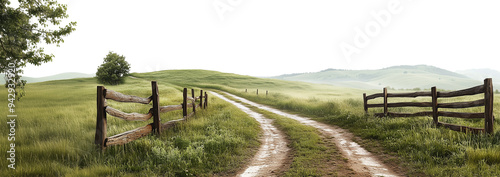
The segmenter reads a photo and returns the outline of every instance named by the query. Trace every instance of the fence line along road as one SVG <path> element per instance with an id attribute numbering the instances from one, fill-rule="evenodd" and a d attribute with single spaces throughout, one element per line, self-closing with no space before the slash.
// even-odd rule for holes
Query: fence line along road
<path id="1" fill-rule="evenodd" d="M 147 135 L 153 132 L 160 136 L 162 130 L 175 126 L 180 121 L 186 120 L 195 114 L 198 107 L 205 109 L 208 105 L 208 97 L 207 93 L 200 89 L 200 96 L 195 97 L 194 89 L 191 89 L 192 97 L 187 97 L 187 88 L 183 88 L 183 102 L 178 105 L 159 106 L 159 95 L 157 81 L 151 81 L 152 92 L 152 96 L 146 98 L 130 95 L 126 95 L 106 88 L 102 86 L 97 86 L 97 115 L 95 139 L 95 143 L 103 149 L 110 146 L 118 145 L 122 145 Z M 143 127 L 138 128 L 115 135 L 107 138 L 107 114 L 111 115 L 120 119 L 130 121 L 147 121 L 153 117 L 153 122 Z M 146 104 L 152 103 L 152 107 L 147 114 L 135 113 L 126 113 L 111 107 L 106 104 L 108 99 L 120 102 L 126 102 Z M 169 121 L 162 124 L 160 121 L 160 113 L 171 112 L 169 111 L 183 110 L 183 117 L 180 119 Z M 192 111 L 189 115 L 188 113 L 187 107 L 192 107 Z M 187 103 L 189 99 L 191 103 Z M 195 103 L 199 100 L 199 104 Z"/>
<path id="2" fill-rule="evenodd" d="M 363 96 L 365 113 L 368 113 L 368 108 L 383 107 L 384 111 L 383 113 L 375 113 L 375 116 L 381 117 L 385 116 L 400 117 L 425 116 L 432 116 L 434 124 L 438 126 L 442 126 L 457 131 L 465 132 L 469 131 L 475 133 L 485 132 L 491 134 L 494 132 L 493 127 L 494 116 L 493 115 L 493 86 L 491 77 L 484 80 L 483 85 L 461 90 L 449 92 L 438 92 L 436 87 L 432 87 L 430 92 L 397 93 L 387 93 L 387 88 L 384 88 L 382 93 L 373 94 L 368 96 L 364 92 Z M 438 116 L 452 117 L 470 119 L 484 119 L 484 128 L 476 128 L 439 122 Z M 438 103 L 438 98 L 447 98 L 480 94 L 484 92 L 484 99 L 466 102 L 442 103 Z M 409 113 L 396 113 L 387 111 L 389 107 L 432 107 L 432 111 Z M 412 98 L 421 97 L 423 96 L 429 96 L 432 98 L 431 102 L 408 102 L 388 103 L 388 97 L 407 97 Z M 457 109 L 464 108 L 477 107 L 479 106 L 484 106 L 486 110 L 482 113 L 475 113 L 453 112 L 438 111 L 439 108 L 450 108 Z M 368 100 L 373 99 L 383 97 L 384 101 L 382 104 L 368 104 Z"/>

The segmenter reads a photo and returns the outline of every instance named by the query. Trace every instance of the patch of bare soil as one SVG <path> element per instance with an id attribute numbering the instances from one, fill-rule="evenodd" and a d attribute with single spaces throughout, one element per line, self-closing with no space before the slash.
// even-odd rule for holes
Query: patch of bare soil
<path id="1" fill-rule="evenodd" d="M 289 168 L 291 156 L 290 158 L 289 154 L 290 150 L 287 145 L 288 144 L 283 133 L 279 131 L 276 127 L 271 124 L 273 120 L 265 118 L 263 115 L 253 111 L 241 104 L 228 99 L 221 95 L 213 92 L 211 94 L 216 96 L 236 106 L 243 111 L 255 119 L 259 122 L 263 131 L 261 139 L 261 143 L 262 143 L 255 156 L 241 172 L 239 172 L 237 176 L 245 177 L 256 176 L 280 176 Z"/>
<path id="2" fill-rule="evenodd" d="M 354 177 L 363 176 L 355 171 L 349 167 L 348 159 L 343 156 L 339 151 L 334 141 L 333 142 L 333 137 L 328 137 L 323 134 L 321 134 L 321 136 L 327 148 L 324 153 L 328 154 L 329 158 L 323 161 L 319 167 L 317 167 L 321 172 L 324 176 L 333 176 L 350 177 Z"/>
<path id="3" fill-rule="evenodd" d="M 242 102 L 267 111 L 293 119 L 298 121 L 305 125 L 308 125 L 317 128 L 326 138 L 330 137 L 330 141 L 334 143 L 341 152 L 343 156 L 347 159 L 347 166 L 355 172 L 352 176 L 403 176 L 398 173 L 397 167 L 387 165 L 381 162 L 378 157 L 367 151 L 357 143 L 353 141 L 354 135 L 346 130 L 339 127 L 314 121 L 308 118 L 286 113 L 279 110 L 255 103 L 240 97 L 227 93 L 226 94 Z M 349 173 L 347 176 L 351 176 Z"/>

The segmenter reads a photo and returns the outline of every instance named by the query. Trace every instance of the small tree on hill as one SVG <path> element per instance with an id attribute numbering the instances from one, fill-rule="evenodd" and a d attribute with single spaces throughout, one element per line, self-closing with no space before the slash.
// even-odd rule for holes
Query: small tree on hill
<path id="1" fill-rule="evenodd" d="M 110 51 L 104 59 L 103 64 L 100 65 L 97 70 L 96 75 L 97 78 L 100 83 L 113 85 L 117 85 L 123 83 L 124 81 L 123 77 L 128 75 L 129 74 L 130 66 L 123 55 L 117 55 L 119 54 Z"/>

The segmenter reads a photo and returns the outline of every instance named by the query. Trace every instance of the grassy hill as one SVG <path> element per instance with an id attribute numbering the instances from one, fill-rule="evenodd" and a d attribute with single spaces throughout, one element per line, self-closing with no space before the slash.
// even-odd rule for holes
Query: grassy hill
<path id="1" fill-rule="evenodd" d="M 89 74 L 73 72 L 66 72 L 68 73 L 63 73 L 50 76 L 42 77 L 22 77 L 22 79 L 27 81 L 27 83 L 33 83 L 49 81 L 56 80 L 61 80 L 79 78 L 90 78 L 96 76 L 93 74 Z M 0 81 L 3 83 L 5 83 L 5 78 L 1 76 Z"/>
<path id="2" fill-rule="evenodd" d="M 489 69 L 472 69 L 468 70 L 461 70 L 456 72 L 459 73 L 468 77 L 472 79 L 479 80 L 481 80 L 485 78 L 493 78 L 493 82 L 497 85 L 500 85 L 500 72 L 495 70 Z"/>
<path id="3" fill-rule="evenodd" d="M 247 89 L 248 93 L 256 93 L 258 88 L 260 95 L 265 95 L 266 90 L 273 94 L 304 99 L 318 99 L 323 100 L 330 99 L 334 99 L 338 97 L 347 98 L 358 98 L 363 92 L 363 90 L 325 84 L 317 84 L 304 82 L 290 81 L 267 78 L 260 78 L 229 73 L 224 73 L 215 71 L 201 70 L 164 70 L 166 71 L 161 71 L 146 73 L 132 73 L 132 76 L 142 79 L 156 80 L 162 83 L 166 83 L 188 87 L 195 87 L 206 88 L 230 91 L 231 92 L 241 92 Z"/>
<path id="4" fill-rule="evenodd" d="M 161 136 L 147 136 L 122 146 L 115 146 L 109 147 L 104 151 L 99 150 L 94 144 L 94 137 L 96 126 L 96 86 L 100 85 L 95 78 L 81 78 L 75 79 L 51 81 L 27 84 L 26 89 L 27 95 L 15 104 L 16 116 L 15 141 L 9 141 L 6 133 L 2 133 L 0 140 L 1 149 L 7 151 L 10 143 L 15 143 L 16 170 L 6 168 L 10 161 L 4 160 L 0 161 L 1 169 L 0 176 L 195 176 L 234 175 L 244 163 L 250 159 L 258 146 L 259 124 L 245 113 L 228 103 L 213 97 L 209 98 L 210 108 L 200 111 L 196 116 L 174 128 L 163 131 Z M 125 94 L 147 97 L 151 95 L 151 85 L 149 80 L 126 78 L 125 84 L 105 87 Z M 126 121 L 107 115 L 107 128 L 108 136 L 114 135 L 146 125 L 153 121 Z M 182 102 L 182 96 L 181 87 L 164 82 L 159 85 L 160 95 L 160 105 L 176 105 Z M 108 100 L 108 105 L 126 112 L 146 113 L 152 107 L 148 104 L 122 103 Z M 182 111 L 175 111 L 161 114 L 162 122 L 182 118 Z M 2 87 L 0 96 L 6 98 L 0 100 L 0 104 L 7 105 L 7 89 Z M 0 126 L 0 132 L 7 132 L 11 131 L 8 126 Z M 7 113 L 7 106 L 3 106 L 0 110 L 4 117 Z"/>
<path id="5" fill-rule="evenodd" d="M 95 98 L 97 82 L 95 78 L 80 78 L 27 84 L 26 90 L 27 94 L 15 107 L 18 115 L 18 123 L 16 129 L 16 170 L 0 170 L 0 176 L 202 176 L 232 176 L 253 154 L 258 144 L 259 127 L 255 120 L 229 104 L 212 96 L 210 98 L 209 108 L 180 126 L 166 131 L 160 136 L 148 136 L 123 146 L 114 146 L 102 152 L 97 150 L 93 143 L 95 128 L 96 106 Z M 350 130 L 358 137 L 357 141 L 368 150 L 384 157 L 395 156 L 394 160 L 404 168 L 408 169 L 408 176 L 476 176 L 498 176 L 500 172 L 500 139 L 499 122 L 495 123 L 496 133 L 491 136 L 466 134 L 432 126 L 432 118 L 426 117 L 398 118 L 376 118 L 363 112 L 362 92 L 375 93 L 381 90 L 362 90 L 324 84 L 319 84 L 254 77 L 206 70 L 169 70 L 147 73 L 133 73 L 133 77 L 128 77 L 125 84 L 105 87 L 122 93 L 146 97 L 151 94 L 150 81 L 157 80 L 159 84 L 160 105 L 180 104 L 181 100 L 181 88 L 185 87 L 208 90 L 223 90 L 259 103 L 268 105 L 286 111 L 303 115 Z M 108 135 L 112 135 L 145 125 L 150 122 L 128 122 L 108 116 Z M 396 71 L 408 74 L 425 74 L 461 79 L 460 75 L 437 69 L 409 70 L 413 68 L 395 67 L 382 72 Z M 128 112 L 146 113 L 151 105 L 123 103 L 108 101 L 109 106 Z M 480 120 L 457 119 L 442 117 L 440 121 L 481 128 L 485 124 Z M 179 116 L 180 112 L 162 113 L 162 121 L 174 119 Z M 500 98 L 496 95 L 494 115 L 499 118 Z M 382 75 L 362 75 L 358 73 L 358 78 L 381 79 Z M 420 111 L 425 108 L 395 109 L 389 111 Z M 283 128 L 295 131 L 299 127 L 289 123 Z M 8 144 L 7 134 L 3 134 L 0 140 L 0 144 Z M 474 100 L 481 96 L 469 98 L 458 98 L 452 101 Z M 0 132 L 9 132 L 8 126 L 0 126 Z M 4 159 L 0 164 L 5 168 L 9 162 Z M 469 110 L 478 112 L 485 108 L 477 107 Z M 307 159 L 313 157 L 303 153 L 300 158 Z M 5 90 L 0 93 L 0 97 L 8 98 Z M 416 101 L 429 101 L 429 98 L 420 98 Z M 6 99 L 1 99 L 0 104 L 7 105 Z M 292 139 L 294 146 L 299 144 L 297 139 Z M 6 105 L 0 111 L 7 113 Z M 260 94 L 256 96 L 256 89 L 260 89 Z M 460 88 L 476 85 L 461 85 Z M 310 148 L 309 144 L 305 144 L 303 148 Z M 265 95 L 265 90 L 269 90 L 269 95 Z M 336 69 L 324 72 L 337 72 Z M 318 151 L 314 154 L 327 154 Z M 302 169 L 291 164 L 292 168 Z M 309 135 L 302 138 L 311 139 Z M 314 134 L 314 130 L 307 131 Z"/>
<path id="6" fill-rule="evenodd" d="M 328 84 L 363 89 L 380 89 L 384 87 L 389 87 L 399 89 L 411 89 L 416 88 L 427 89 L 436 86 L 440 89 L 453 90 L 461 89 L 481 84 L 484 78 L 480 79 L 479 77 L 470 78 L 464 75 L 439 68 L 425 65 L 419 65 L 415 66 L 397 66 L 376 70 L 342 70 L 330 69 L 313 73 L 307 73 L 284 75 L 273 77 L 272 78 L 284 80 L 301 81 L 307 82 Z"/>
<path id="7" fill-rule="evenodd" d="M 364 90 L 321 84 L 306 83 L 255 77 L 201 70 L 172 70 L 149 73 L 135 73 L 135 77 L 143 79 L 157 80 L 161 83 L 173 83 L 177 85 L 191 85 L 203 88 L 220 89 L 256 102 L 294 113 L 311 117 L 318 121 L 336 125 L 349 130 L 362 139 L 360 143 L 371 152 L 384 156 L 396 156 L 388 161 L 394 161 L 407 171 L 407 176 L 497 176 L 500 172 L 500 156 L 498 152 L 500 148 L 500 132 L 497 128 L 493 136 L 476 135 L 452 131 L 448 129 L 435 127 L 432 123 L 432 118 L 423 116 L 422 117 L 396 118 L 389 117 L 383 118 L 376 118 L 363 112 L 362 92 L 370 94 L 381 90 Z M 426 78 L 440 76 L 442 80 L 449 79 L 449 84 L 461 89 L 481 84 L 481 81 L 475 81 L 462 75 L 437 68 L 419 65 L 420 69 L 415 69 L 411 67 L 391 67 L 371 74 L 359 72 L 356 77 L 367 79 L 384 79 L 384 72 L 389 73 L 399 72 L 403 74 L 419 76 L 420 82 L 424 82 Z M 483 127 L 485 123 L 481 120 L 474 120 L 440 117 L 440 121 L 455 124 L 476 127 Z M 428 108 L 390 108 L 390 111 L 403 112 L 411 112 L 428 111 Z M 483 95 L 477 95 L 450 99 L 448 101 L 460 102 L 480 99 Z M 413 101 L 426 102 L 430 101 L 428 97 L 423 98 L 396 100 L 391 98 L 389 102 L 400 101 Z M 498 116 L 500 112 L 500 105 L 499 96 L 495 96 L 495 104 L 494 115 Z M 482 106 L 463 110 L 448 110 L 453 111 L 481 112 L 485 110 Z M 261 94 L 256 95 L 255 88 L 270 90 L 270 95 Z M 373 108 L 370 113 L 382 111 Z M 341 77 L 352 77 L 353 75 L 345 74 Z M 500 123 L 496 122 L 494 127 L 499 127 Z M 379 99 L 371 102 L 372 103 L 383 101 Z M 463 83 L 451 82 L 455 79 Z M 343 72 L 334 70 L 324 72 Z M 249 92 L 245 92 L 244 88 L 249 88 Z M 430 79 L 429 83 L 437 82 Z M 395 83 L 398 78 L 392 78 Z"/>

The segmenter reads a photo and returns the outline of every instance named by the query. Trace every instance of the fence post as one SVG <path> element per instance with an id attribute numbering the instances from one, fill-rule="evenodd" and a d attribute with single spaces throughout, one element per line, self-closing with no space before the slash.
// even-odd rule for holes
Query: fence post
<path id="1" fill-rule="evenodd" d="M 436 125 L 437 126 L 439 121 L 438 118 L 438 101 L 437 103 L 438 96 L 436 87 L 432 87 L 431 89 L 432 95 L 432 101 L 433 117 L 433 121 L 434 125 Z"/>
<path id="2" fill-rule="evenodd" d="M 484 93 L 485 99 L 485 132 L 489 134 L 493 134 L 493 97 L 493 90 L 492 79 L 490 78 L 488 78 L 484 80 L 485 94 Z"/>
<path id="3" fill-rule="evenodd" d="M 257 88 L 256 95 L 258 95 L 258 90 Z"/>
<path id="4" fill-rule="evenodd" d="M 195 114 L 196 110 L 196 106 L 195 102 L 196 104 L 195 100 L 195 96 L 194 89 L 191 89 L 191 90 L 193 101 L 192 105 L 193 103 L 193 111 Z"/>
<path id="5" fill-rule="evenodd" d="M 96 127 L 95 140 L 95 144 L 100 145 L 101 149 L 105 148 L 107 129 L 107 121 L 105 107 L 105 99 L 106 89 L 102 86 L 97 86 L 97 116 Z"/>
<path id="6" fill-rule="evenodd" d="M 364 108 L 365 113 L 368 113 L 368 109 L 367 102 L 366 93 L 363 93 Z"/>
<path id="7" fill-rule="evenodd" d="M 208 95 L 206 91 L 205 94 L 205 99 L 204 108 L 206 109 L 208 105 Z"/>
<path id="8" fill-rule="evenodd" d="M 152 96 L 153 108 L 151 109 L 153 117 L 153 132 L 154 132 L 158 135 L 162 134 L 161 133 L 161 127 L 159 109 L 159 95 L 158 86 L 156 81 L 151 81 L 152 91 Z"/>
<path id="9" fill-rule="evenodd" d="M 183 118 L 187 118 L 187 88 L 184 88 L 183 91 L 183 101 L 182 105 L 183 111 Z"/>
<path id="10" fill-rule="evenodd" d="M 388 102 L 387 97 L 388 97 L 387 93 L 387 89 L 386 86 L 383 90 L 384 98 L 384 116 L 387 116 L 388 114 Z"/>
<path id="11" fill-rule="evenodd" d="M 268 90 L 266 90 L 266 98 L 268 95 Z"/>
<path id="12" fill-rule="evenodd" d="M 247 91 L 247 89 L 245 89 L 245 94 Z"/>
<path id="13" fill-rule="evenodd" d="M 200 90 L 200 101 L 199 105 L 200 109 L 203 109 L 203 90 Z"/>

